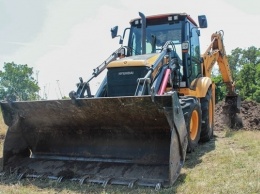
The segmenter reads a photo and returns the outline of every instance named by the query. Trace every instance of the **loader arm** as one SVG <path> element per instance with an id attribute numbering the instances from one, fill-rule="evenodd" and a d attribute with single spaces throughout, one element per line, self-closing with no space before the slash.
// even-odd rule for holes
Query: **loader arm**
<path id="1" fill-rule="evenodd" d="M 228 96 L 238 96 L 235 92 L 235 83 L 233 80 L 230 67 L 223 42 L 223 31 L 218 31 L 220 32 L 213 33 L 211 37 L 211 42 L 209 46 L 205 52 L 202 56 L 203 60 L 202 69 L 203 67 L 203 74 L 207 77 L 211 77 L 212 68 L 217 61 L 223 80 L 223 81 L 226 85 L 227 86 Z"/>
<path id="2" fill-rule="evenodd" d="M 120 53 L 123 47 L 121 46 L 120 48 L 115 51 L 100 65 L 94 69 L 93 68 L 93 72 L 90 78 L 85 82 L 83 82 L 83 80 L 80 76 L 80 81 L 81 82 L 77 83 L 77 91 L 72 91 L 69 93 L 69 97 L 74 101 L 78 98 L 84 98 L 85 96 L 85 93 L 87 93 L 87 95 L 86 97 L 93 97 L 91 93 L 89 84 L 92 79 L 96 77 L 105 70 L 108 64 L 113 61 L 116 60 Z"/>

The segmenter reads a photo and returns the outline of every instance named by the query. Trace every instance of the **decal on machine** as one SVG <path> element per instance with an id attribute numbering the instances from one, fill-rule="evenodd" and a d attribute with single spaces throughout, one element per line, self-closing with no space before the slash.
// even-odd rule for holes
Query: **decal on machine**
<path id="1" fill-rule="evenodd" d="M 120 72 L 117 74 L 121 76 L 122 75 L 133 75 L 135 73 L 133 71 L 129 71 L 127 72 Z"/>

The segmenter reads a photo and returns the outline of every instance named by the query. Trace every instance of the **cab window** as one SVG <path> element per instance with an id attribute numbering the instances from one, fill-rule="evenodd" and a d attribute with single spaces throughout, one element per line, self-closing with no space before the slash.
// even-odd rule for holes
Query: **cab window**
<path id="1" fill-rule="evenodd" d="M 190 48 L 188 53 L 190 57 L 190 66 L 188 69 L 188 78 L 190 83 L 195 79 L 199 77 L 201 77 L 201 71 L 200 54 L 199 37 L 199 33 L 198 28 L 193 26 L 194 25 L 190 25 Z"/>

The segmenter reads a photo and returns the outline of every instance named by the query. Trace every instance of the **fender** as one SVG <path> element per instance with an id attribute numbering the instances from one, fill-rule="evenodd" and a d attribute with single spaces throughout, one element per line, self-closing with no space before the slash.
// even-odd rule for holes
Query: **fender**
<path id="1" fill-rule="evenodd" d="M 195 88 L 195 90 L 197 94 L 196 96 L 200 98 L 201 97 L 205 97 L 209 87 L 210 87 L 211 84 L 212 86 L 212 82 L 211 78 L 207 77 L 200 77 L 202 78 L 198 78 L 194 80 L 191 84 L 191 88 Z"/>
<path id="2" fill-rule="evenodd" d="M 209 87 L 211 86 L 213 82 L 212 82 L 211 78 L 207 77 L 199 77 L 201 78 L 196 78 L 196 79 L 192 81 L 191 86 L 190 88 L 182 88 L 180 89 L 180 93 L 184 93 L 182 94 L 187 95 L 196 96 L 197 98 L 201 98 L 205 97 Z"/>

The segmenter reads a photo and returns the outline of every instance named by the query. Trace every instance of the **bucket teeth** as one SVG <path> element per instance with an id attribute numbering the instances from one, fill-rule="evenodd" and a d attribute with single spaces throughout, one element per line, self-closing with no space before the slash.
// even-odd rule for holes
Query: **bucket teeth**
<path id="1" fill-rule="evenodd" d="M 139 180 L 138 179 L 130 181 L 129 185 L 128 183 L 128 188 L 133 188 L 134 184 Z"/>
<path id="2" fill-rule="evenodd" d="M 61 176 L 57 178 L 57 182 L 59 183 L 62 182 L 62 181 L 64 177 Z"/>
<path id="3" fill-rule="evenodd" d="M 161 189 L 161 183 L 157 183 L 155 187 L 155 190 L 158 191 Z"/>
<path id="4" fill-rule="evenodd" d="M 24 173 L 20 173 L 17 177 L 18 181 L 19 181 L 24 178 L 25 174 L 25 171 Z"/>
<path id="5" fill-rule="evenodd" d="M 89 179 L 91 177 L 88 175 L 83 176 L 82 179 L 81 177 L 79 181 L 80 185 L 83 185 L 86 179 Z"/>
<path id="6" fill-rule="evenodd" d="M 104 188 L 108 185 L 106 184 L 117 185 L 124 185 L 129 187 L 127 188 L 132 188 L 136 185 L 150 187 L 154 187 L 155 191 L 159 191 L 163 186 L 164 181 L 162 180 L 156 180 L 136 179 L 119 178 L 109 177 L 100 177 L 87 174 L 79 178 L 77 177 L 66 179 L 68 180 L 76 182 L 80 182 L 79 183 L 81 187 L 84 183 L 92 183 L 99 184 Z M 18 173 L 17 180 L 19 181 L 24 178 L 43 179 L 48 179 L 56 181 L 57 183 L 61 183 L 67 177 L 59 176 L 54 176 L 43 174 L 31 174 L 24 172 L 19 174 Z M 0 172 L 0 176 L 4 176 L 7 172 Z"/>
<path id="7" fill-rule="evenodd" d="M 17 177 L 18 181 L 19 181 L 24 178 L 35 178 L 33 179 L 47 178 L 52 180 L 56 180 L 58 183 L 63 182 L 61 181 L 65 178 L 62 176 L 59 177 L 55 176 L 43 175 L 45 174 L 41 175 L 37 174 L 27 174 L 25 171 L 24 173 L 20 173 Z"/>
<path id="8" fill-rule="evenodd" d="M 102 186 L 103 187 L 105 188 L 106 186 L 112 178 L 107 178 L 107 179 L 103 181 Z"/>

